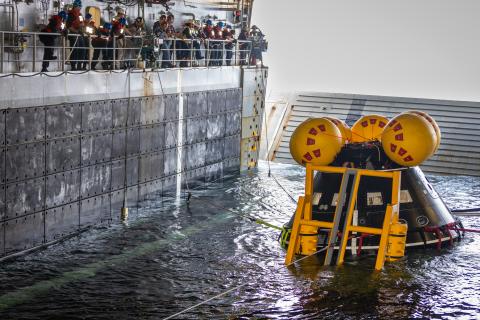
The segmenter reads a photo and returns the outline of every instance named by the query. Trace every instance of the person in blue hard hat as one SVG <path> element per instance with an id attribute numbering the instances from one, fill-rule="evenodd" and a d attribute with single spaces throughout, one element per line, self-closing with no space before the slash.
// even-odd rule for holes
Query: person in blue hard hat
<path id="1" fill-rule="evenodd" d="M 203 27 L 203 32 L 205 39 L 205 49 L 207 50 L 206 57 L 206 65 L 210 65 L 209 66 L 213 65 L 214 58 L 213 43 L 214 43 L 213 39 L 215 39 L 215 34 L 213 30 L 213 24 L 212 20 L 207 20 L 204 29 Z"/>
<path id="2" fill-rule="evenodd" d="M 67 20 L 68 16 L 67 12 L 62 10 L 62 11 L 59 12 L 58 15 L 59 16 L 61 17 L 62 21 L 66 22 L 65 21 Z"/>
<path id="3" fill-rule="evenodd" d="M 215 27 L 213 27 L 214 37 L 215 40 L 213 44 L 213 54 L 214 52 L 213 65 L 216 66 L 222 66 L 223 64 L 223 53 L 224 49 L 223 34 L 224 23 L 219 21 Z"/>
<path id="4" fill-rule="evenodd" d="M 92 14 L 88 13 L 87 12 L 85 16 L 84 23 L 85 25 L 89 25 L 93 18 Z"/>
<path id="5" fill-rule="evenodd" d="M 126 26 L 127 24 L 125 16 L 112 20 L 112 34 L 114 37 L 115 65 L 115 69 L 119 69 L 127 67 L 124 60 L 125 52 L 125 36 L 130 34 Z"/>
<path id="6" fill-rule="evenodd" d="M 92 40 L 92 45 L 94 49 L 90 70 L 96 70 L 96 66 L 99 60 L 100 54 L 101 52 L 102 56 L 102 65 L 103 69 L 107 70 L 112 69 L 113 63 L 113 43 L 111 35 L 112 25 L 109 23 L 104 23 L 104 25 L 97 29 L 96 36 Z"/>

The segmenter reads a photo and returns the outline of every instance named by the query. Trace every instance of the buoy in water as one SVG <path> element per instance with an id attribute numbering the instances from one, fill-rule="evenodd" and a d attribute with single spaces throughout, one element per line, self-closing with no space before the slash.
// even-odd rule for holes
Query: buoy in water
<path id="1" fill-rule="evenodd" d="M 309 163 L 316 165 L 328 165 L 333 162 L 336 156 L 340 151 L 343 145 L 342 140 L 342 135 L 340 129 L 331 121 L 325 118 L 313 118 L 305 121 L 298 126 L 293 133 L 290 139 L 290 152 L 294 160 L 298 163 L 302 165 Z"/>
<path id="2" fill-rule="evenodd" d="M 382 133 L 389 120 L 385 117 L 378 115 L 366 115 L 357 120 L 354 124 L 351 129 L 352 137 L 352 142 L 380 141 Z"/>
<path id="3" fill-rule="evenodd" d="M 390 159 L 399 165 L 409 167 L 418 165 L 429 158 L 433 153 L 437 144 L 437 136 L 433 127 L 423 116 L 416 114 L 407 112 L 399 115 L 394 118 L 388 123 L 386 128 L 383 132 L 381 139 L 383 150 Z"/>

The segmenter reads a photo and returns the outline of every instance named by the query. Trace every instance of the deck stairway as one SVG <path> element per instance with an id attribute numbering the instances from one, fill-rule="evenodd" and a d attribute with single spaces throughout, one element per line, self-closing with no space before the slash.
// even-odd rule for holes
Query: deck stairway
<path id="1" fill-rule="evenodd" d="M 284 130 L 278 130 L 277 136 L 271 150 L 270 155 L 271 160 L 283 163 L 294 163 L 289 152 L 289 141 L 292 133 L 299 124 L 310 117 L 318 117 L 327 116 L 336 117 L 346 122 L 350 127 L 361 115 L 374 114 L 380 114 L 390 118 L 402 112 L 409 110 L 418 110 L 429 113 L 437 122 L 441 129 L 442 135 L 441 145 L 437 153 L 421 166 L 425 172 L 440 174 L 452 174 L 480 176 L 480 102 L 470 102 L 377 96 L 308 92 L 303 92 L 295 95 L 281 124 Z"/>

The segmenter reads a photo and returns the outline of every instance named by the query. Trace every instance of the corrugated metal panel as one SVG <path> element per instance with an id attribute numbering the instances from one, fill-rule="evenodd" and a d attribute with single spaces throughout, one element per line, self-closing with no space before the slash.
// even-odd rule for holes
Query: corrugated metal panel
<path id="1" fill-rule="evenodd" d="M 437 153 L 422 165 L 423 171 L 440 174 L 456 174 L 480 176 L 480 102 L 453 101 L 411 98 L 374 96 L 362 95 L 306 92 L 296 94 L 287 125 L 283 131 L 278 134 L 282 135 L 275 151 L 275 162 L 293 163 L 289 150 L 289 141 L 292 133 L 299 124 L 310 117 L 330 116 L 339 118 L 351 125 L 362 115 L 373 114 L 380 114 L 391 118 L 400 113 L 409 110 L 420 110 L 428 113 L 436 120 L 441 129 L 442 135 L 441 145 Z"/>

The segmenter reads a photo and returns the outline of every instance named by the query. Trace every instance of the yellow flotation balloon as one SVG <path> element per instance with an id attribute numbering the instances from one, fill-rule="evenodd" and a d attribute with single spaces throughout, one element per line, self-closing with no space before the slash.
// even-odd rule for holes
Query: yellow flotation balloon
<path id="1" fill-rule="evenodd" d="M 341 132 L 335 124 L 329 120 L 324 118 L 313 118 L 305 121 L 298 126 L 293 133 L 290 140 L 290 151 L 293 158 L 296 162 L 302 165 L 309 163 L 316 165 L 328 165 L 333 162 L 336 156 L 340 151 L 343 145 Z"/>
<path id="2" fill-rule="evenodd" d="M 408 111 L 409 113 L 413 113 L 421 116 L 427 120 L 432 126 L 436 134 L 437 140 L 437 142 L 434 150 L 432 154 L 433 155 L 438 149 L 440 145 L 441 139 L 441 132 L 439 127 L 436 121 L 427 113 L 415 110 L 411 110 L 413 111 Z"/>
<path id="3" fill-rule="evenodd" d="M 357 120 L 354 124 L 351 129 L 352 135 L 352 142 L 361 142 L 372 141 L 376 140 L 380 142 L 382 133 L 389 120 L 385 117 L 378 115 L 366 115 Z"/>
<path id="4" fill-rule="evenodd" d="M 322 117 L 329 120 L 335 124 L 340 131 L 341 133 L 342 139 L 342 143 L 343 145 L 350 142 L 352 138 L 352 133 L 350 127 L 343 121 L 339 119 L 331 117 Z"/>
<path id="5" fill-rule="evenodd" d="M 436 145 L 437 139 L 435 131 L 428 121 L 422 116 L 412 113 L 402 113 L 391 120 L 387 125 L 381 137 L 382 146 L 387 156 L 393 161 L 400 165 L 409 167 L 418 165 L 430 157 Z"/>

